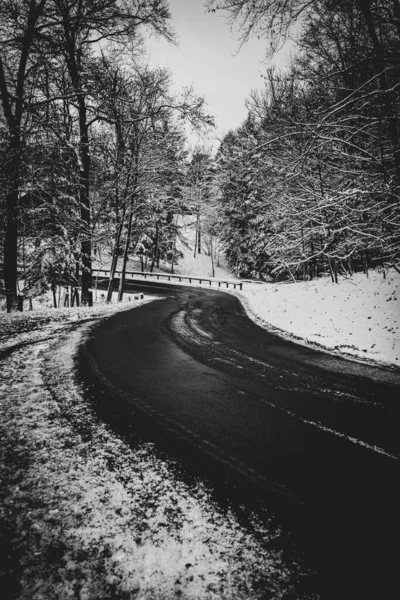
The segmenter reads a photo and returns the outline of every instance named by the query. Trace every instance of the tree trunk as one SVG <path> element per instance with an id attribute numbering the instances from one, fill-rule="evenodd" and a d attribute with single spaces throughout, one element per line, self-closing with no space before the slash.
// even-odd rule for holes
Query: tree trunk
<path id="1" fill-rule="evenodd" d="M 328 256 L 328 262 L 329 270 L 331 277 L 332 283 L 335 283 L 334 274 L 334 272 L 332 266 L 331 260 Z"/>
<path id="2" fill-rule="evenodd" d="M 369 277 L 368 268 L 369 270 L 369 265 L 368 256 L 366 252 L 363 255 L 363 273 L 368 277 Z"/>
<path id="3" fill-rule="evenodd" d="M 310 280 L 311 280 L 318 277 L 317 268 L 317 262 L 316 260 L 314 243 L 315 242 L 311 241 L 310 248 L 312 259 L 311 257 L 310 266 Z"/>
<path id="4" fill-rule="evenodd" d="M 31 2 L 29 6 L 29 11 L 26 24 L 22 38 L 19 40 L 21 51 L 20 57 L 11 63 L 16 67 L 16 84 L 15 91 L 10 95 L 6 73 L 1 56 L 0 57 L 0 93 L 3 112 L 9 135 L 9 142 L 8 155 L 10 160 L 6 166 L 7 179 L 6 198 L 6 228 L 4 244 L 4 259 L 3 272 L 6 300 L 7 312 L 13 312 L 18 310 L 17 272 L 18 206 L 20 182 L 21 152 L 21 125 L 23 115 L 27 64 L 37 24 L 44 10 L 46 0 L 41 0 L 38 4 Z"/>
<path id="5" fill-rule="evenodd" d="M 18 310 L 17 278 L 18 278 L 17 269 L 17 244 L 18 240 L 17 231 L 18 199 L 18 189 L 12 189 L 6 196 L 6 228 L 4 244 L 4 259 L 3 272 L 6 300 L 7 312 L 14 312 Z"/>
<path id="6" fill-rule="evenodd" d="M 83 306 L 91 305 L 92 297 L 90 291 L 92 284 L 92 278 L 91 265 L 92 259 L 90 198 L 89 192 L 90 186 L 90 168 L 89 131 L 85 93 L 83 89 L 82 80 L 83 71 L 82 66 L 82 60 L 83 48 L 77 34 L 79 20 L 82 16 L 82 3 L 78 3 L 76 9 L 78 14 L 71 19 L 71 13 L 72 9 L 70 5 L 57 2 L 57 6 L 63 18 L 62 24 L 64 29 L 64 48 L 66 56 L 66 63 L 76 99 L 79 127 L 78 161 L 79 165 L 79 193 L 81 224 L 81 259 L 82 267 L 81 290 L 81 302 Z"/>
<path id="7" fill-rule="evenodd" d="M 56 289 L 56 285 L 54 284 L 52 284 L 51 287 L 53 298 L 53 302 L 54 308 L 57 308 L 57 304 Z"/>
<path id="8" fill-rule="evenodd" d="M 212 277 L 215 277 L 214 256 L 213 258 L 213 237 L 214 236 L 210 235 L 210 253 L 211 259 L 212 273 Z"/>
<path id="9" fill-rule="evenodd" d="M 338 270 L 337 261 L 335 257 L 333 260 L 333 267 L 334 281 L 337 285 L 338 283 Z"/>
<path id="10" fill-rule="evenodd" d="M 349 274 L 351 277 L 353 274 L 353 270 L 352 257 L 349 253 L 347 245 L 345 248 L 346 252 L 347 255 L 348 253 L 347 259 L 347 263 Z"/>
<path id="11" fill-rule="evenodd" d="M 20 131 L 21 113 L 11 120 L 10 128 L 11 132 L 8 153 L 9 157 L 5 164 L 6 174 L 6 228 L 4 242 L 4 258 L 3 273 L 6 298 L 7 312 L 14 312 L 19 310 L 18 299 L 18 238 L 19 198 L 21 159 L 22 152 Z"/>
<path id="12" fill-rule="evenodd" d="M 127 234 L 124 252 L 123 259 L 118 292 L 118 302 L 121 302 L 123 298 L 123 288 L 125 283 L 126 269 L 127 262 L 131 235 L 133 216 L 133 195 L 132 197 L 129 216 L 128 223 Z"/>
<path id="13" fill-rule="evenodd" d="M 194 253 L 194 258 L 196 258 L 197 248 L 198 229 L 198 218 L 197 216 L 196 223 L 195 236 Z"/>
<path id="14" fill-rule="evenodd" d="M 125 211 L 124 211 L 117 230 L 115 239 L 115 243 L 113 251 L 112 261 L 110 269 L 110 275 L 107 292 L 107 302 L 111 302 L 112 298 L 113 288 L 113 282 L 118 262 L 119 253 L 122 231 L 125 218 Z"/>
<path id="15" fill-rule="evenodd" d="M 78 306 L 79 308 L 79 293 L 77 289 L 75 287 L 71 292 L 71 306 L 72 308 L 75 304 L 77 308 Z"/>
<path id="16" fill-rule="evenodd" d="M 303 281 L 306 281 L 307 279 L 307 262 L 304 262 L 303 260 L 302 267 L 302 275 Z"/>
<path id="17" fill-rule="evenodd" d="M 197 237 L 198 247 L 198 254 L 202 253 L 201 252 L 201 222 L 200 215 L 200 211 L 199 209 L 198 218 L 198 233 Z"/>
<path id="18" fill-rule="evenodd" d="M 117 267 L 120 247 L 122 232 L 125 220 L 126 208 L 126 202 L 131 174 L 130 169 L 127 178 L 123 198 L 122 212 L 119 224 L 117 229 L 110 273 L 110 277 L 107 292 L 107 302 L 111 302 L 113 289 L 113 282 Z M 117 140 L 117 165 L 123 164 L 125 153 L 125 144 L 122 131 L 121 121 L 118 120 L 115 127 L 115 131 Z M 117 221 L 119 217 L 120 197 L 118 177 L 117 177 L 115 185 L 115 192 L 116 204 L 115 208 Z M 132 164 L 131 162 L 129 169 L 131 168 Z"/>
<path id="19" fill-rule="evenodd" d="M 92 286 L 92 280 L 91 233 L 91 218 L 90 209 L 89 186 L 90 163 L 88 129 L 87 124 L 85 99 L 82 93 L 78 97 L 80 137 L 80 150 L 81 164 L 79 177 L 80 183 L 80 194 L 81 216 L 83 227 L 83 238 L 81 244 L 82 276 L 82 291 L 81 304 L 84 306 L 91 306 L 92 302 L 91 294 L 89 293 Z"/>
<path id="20" fill-rule="evenodd" d="M 158 255 L 158 241 L 159 233 L 158 220 L 156 220 L 156 230 L 154 244 L 153 254 L 152 261 L 150 269 L 151 272 L 153 272 L 154 266 L 157 261 Z"/>

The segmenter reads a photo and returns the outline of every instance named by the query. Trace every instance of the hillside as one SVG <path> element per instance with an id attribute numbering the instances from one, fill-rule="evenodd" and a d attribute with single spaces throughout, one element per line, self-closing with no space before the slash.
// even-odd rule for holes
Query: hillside
<path id="1" fill-rule="evenodd" d="M 368 276 L 359 273 L 347 278 L 339 278 L 339 284 L 333 284 L 328 276 L 309 282 L 270 284 L 245 284 L 242 292 L 237 292 L 245 306 L 250 317 L 262 326 L 275 331 L 282 335 L 288 335 L 300 342 L 313 344 L 354 357 L 373 360 L 383 364 L 399 366 L 400 354 L 400 275 L 392 268 L 383 279 L 383 274 L 371 270 Z"/>

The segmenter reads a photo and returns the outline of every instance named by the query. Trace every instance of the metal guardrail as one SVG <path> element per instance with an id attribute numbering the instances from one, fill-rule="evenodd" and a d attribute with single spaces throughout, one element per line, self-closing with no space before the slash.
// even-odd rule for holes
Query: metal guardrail
<path id="1" fill-rule="evenodd" d="M 213 278 L 188 276 L 165 273 L 159 273 L 136 271 L 126 271 L 125 276 L 139 276 L 145 279 L 149 278 L 159 280 L 162 278 L 168 279 L 168 281 L 177 280 L 180 282 L 188 280 L 190 284 L 194 281 L 198 281 L 201 285 L 202 282 L 208 282 L 210 286 L 214 283 L 220 288 L 221 284 L 226 286 L 227 289 L 231 285 L 235 290 L 237 285 L 241 291 L 243 284 L 242 282 L 223 280 Z M 96 269 L 92 270 L 92 275 L 99 274 L 104 274 L 106 276 L 110 276 L 110 270 L 104 269 Z M 116 277 L 123 272 L 116 270 L 115 275 Z"/>

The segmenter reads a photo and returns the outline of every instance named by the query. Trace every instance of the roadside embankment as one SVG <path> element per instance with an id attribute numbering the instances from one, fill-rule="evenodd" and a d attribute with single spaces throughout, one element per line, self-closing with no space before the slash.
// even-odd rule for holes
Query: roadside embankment
<path id="1" fill-rule="evenodd" d="M 392 268 L 384 278 L 382 274 L 371 270 L 368 277 L 363 274 L 356 274 L 351 277 L 340 278 L 339 284 L 333 284 L 328 276 L 311 282 L 283 283 L 246 283 L 241 292 L 234 292 L 242 301 L 248 314 L 256 323 L 281 335 L 287 335 L 299 342 L 311 344 L 358 358 L 371 360 L 387 366 L 400 366 L 400 275 Z"/>

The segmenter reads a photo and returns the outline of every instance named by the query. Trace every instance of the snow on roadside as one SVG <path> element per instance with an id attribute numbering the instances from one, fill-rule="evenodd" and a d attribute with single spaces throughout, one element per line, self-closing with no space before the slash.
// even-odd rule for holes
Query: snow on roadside
<path id="1" fill-rule="evenodd" d="M 258 535 L 251 534 L 239 524 L 234 514 L 215 505 L 205 486 L 184 483 L 170 462 L 159 456 L 152 444 L 138 443 L 132 446 L 120 438 L 96 416 L 74 374 L 76 351 L 98 319 L 134 306 L 128 302 L 122 305 L 103 305 L 88 309 L 61 309 L 0 316 L 0 329 L 3 333 L 0 349 L 1 386 L 0 391 L 0 511 L 3 542 L 0 580 L 13 589 L 11 597 L 21 600 L 42 600 L 76 598 L 83 600 L 118 598 L 165 600 L 172 598 L 249 600 L 264 597 L 268 589 L 275 600 L 294 595 L 300 577 L 302 590 L 307 575 L 299 566 L 284 559 L 278 543 L 279 530 L 269 524 L 258 524 Z M 305 593 L 300 597 L 315 598 L 313 593 Z"/>
<path id="2" fill-rule="evenodd" d="M 387 365 L 400 366 L 400 275 L 392 268 L 384 279 L 382 274 L 371 270 L 368 277 L 363 274 L 356 274 L 348 278 L 340 278 L 339 284 L 333 284 L 330 278 L 326 277 L 309 282 L 271 284 L 245 283 L 242 291 L 236 293 L 242 301 L 250 317 L 263 327 L 276 330 L 282 335 L 288 334 L 298 341 L 314 344 L 358 358 L 368 359 Z"/>
<path id="3" fill-rule="evenodd" d="M 139 294 L 133 294 L 125 295 L 123 303 L 116 303 L 116 293 L 113 293 L 112 302 L 108 304 L 101 299 L 91 307 L 52 308 L 50 296 L 46 295 L 41 298 L 40 306 L 31 311 L 12 313 L 0 312 L 0 356 L 4 351 L 15 347 L 31 339 L 31 332 L 35 331 L 39 337 L 55 335 L 57 329 L 69 323 L 78 323 L 83 321 L 100 319 L 119 311 L 128 310 L 136 306 L 155 300 L 155 298 L 147 295 L 144 299 L 133 299 L 139 298 Z"/>

